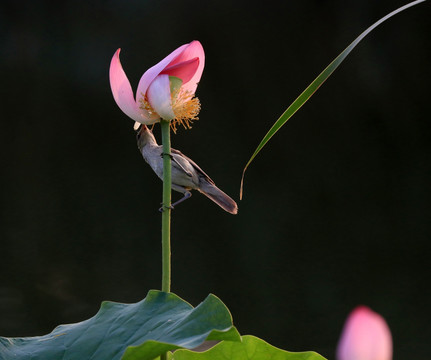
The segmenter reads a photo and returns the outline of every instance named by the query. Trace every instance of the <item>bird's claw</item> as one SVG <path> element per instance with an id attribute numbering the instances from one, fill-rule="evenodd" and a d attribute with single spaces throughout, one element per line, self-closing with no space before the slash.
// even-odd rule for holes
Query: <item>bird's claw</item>
<path id="1" fill-rule="evenodd" d="M 166 206 L 162 204 L 162 205 L 158 210 L 159 212 L 163 212 L 167 209 L 173 210 L 174 208 L 174 206 L 170 205 L 171 206 Z"/>
<path id="2" fill-rule="evenodd" d="M 160 156 L 163 158 L 166 154 L 168 156 L 172 159 L 170 160 L 173 160 L 173 158 L 172 154 L 168 153 L 164 153 L 162 152 Z"/>

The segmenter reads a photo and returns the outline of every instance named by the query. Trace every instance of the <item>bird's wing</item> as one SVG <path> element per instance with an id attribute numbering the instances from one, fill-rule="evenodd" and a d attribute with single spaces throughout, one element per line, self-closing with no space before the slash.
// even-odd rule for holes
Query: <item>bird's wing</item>
<path id="1" fill-rule="evenodd" d="M 184 172 L 187 176 L 192 177 L 193 175 L 191 171 L 193 169 L 189 168 L 192 166 L 193 167 L 191 159 L 188 158 L 183 154 L 179 151 L 171 148 L 171 152 L 173 164 L 174 168 L 175 166 L 177 167 Z"/>
<path id="2" fill-rule="evenodd" d="M 178 150 L 174 149 L 171 149 L 172 157 L 173 157 L 173 161 L 179 166 L 190 176 L 192 176 L 191 172 L 186 170 L 189 165 L 191 165 L 195 171 L 199 174 L 199 177 L 201 177 L 205 178 L 208 183 L 215 185 L 214 181 L 191 159 L 182 153 Z"/>

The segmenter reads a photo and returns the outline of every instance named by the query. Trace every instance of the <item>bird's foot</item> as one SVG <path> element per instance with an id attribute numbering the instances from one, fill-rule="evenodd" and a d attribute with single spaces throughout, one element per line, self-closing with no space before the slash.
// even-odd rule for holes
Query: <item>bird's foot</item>
<path id="1" fill-rule="evenodd" d="M 163 156 L 168 156 L 172 159 L 170 160 L 173 160 L 172 154 L 168 153 L 164 153 L 162 152 L 160 156 L 163 158 L 165 157 Z"/>
<path id="2" fill-rule="evenodd" d="M 163 203 L 160 204 L 162 205 L 158 210 L 159 212 L 163 212 L 167 209 L 173 210 L 174 208 L 174 206 L 173 205 L 167 206 L 163 205 Z"/>

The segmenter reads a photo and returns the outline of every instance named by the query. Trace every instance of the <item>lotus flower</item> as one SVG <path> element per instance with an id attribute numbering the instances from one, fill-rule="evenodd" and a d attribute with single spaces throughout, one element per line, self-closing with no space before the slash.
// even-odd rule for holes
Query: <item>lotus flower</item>
<path id="1" fill-rule="evenodd" d="M 135 98 L 129 81 L 121 65 L 119 56 L 121 48 L 117 50 L 111 61 L 110 68 L 110 85 L 116 103 L 125 114 L 138 123 L 149 125 L 158 122 L 162 119 L 170 121 L 175 132 L 177 123 L 190 128 L 190 123 L 197 118 L 200 108 L 199 100 L 194 95 L 203 71 L 205 57 L 203 48 L 199 41 L 192 41 L 191 43 L 183 45 L 175 50 L 161 61 L 146 71 L 139 81 Z"/>
<path id="2" fill-rule="evenodd" d="M 388 326 L 382 317 L 365 306 L 359 306 L 350 314 L 345 324 L 337 349 L 337 360 L 392 360 L 392 337 Z"/>

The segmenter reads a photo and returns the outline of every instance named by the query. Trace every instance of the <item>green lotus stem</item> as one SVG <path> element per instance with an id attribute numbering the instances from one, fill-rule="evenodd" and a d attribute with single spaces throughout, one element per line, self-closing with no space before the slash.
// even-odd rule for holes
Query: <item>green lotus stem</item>
<path id="1" fill-rule="evenodd" d="M 162 119 L 161 122 L 162 142 L 163 148 L 163 186 L 162 217 L 162 291 L 166 292 L 170 292 L 171 280 L 171 258 L 170 241 L 171 197 L 171 161 L 170 126 L 170 122 Z"/>

